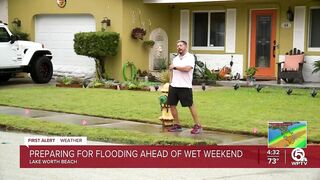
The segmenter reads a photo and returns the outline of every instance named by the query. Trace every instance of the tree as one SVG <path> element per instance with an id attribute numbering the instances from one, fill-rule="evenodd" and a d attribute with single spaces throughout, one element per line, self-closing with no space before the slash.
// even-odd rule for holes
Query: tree
<path id="1" fill-rule="evenodd" d="M 115 56 L 118 52 L 119 41 L 120 37 L 119 33 L 113 32 L 83 32 L 75 34 L 74 39 L 74 49 L 77 54 L 80 55 L 88 56 L 89 57 L 94 58 L 96 65 L 96 75 L 97 79 L 101 80 L 102 78 L 102 73 L 103 75 L 105 71 L 104 68 L 104 62 L 106 57 Z"/>

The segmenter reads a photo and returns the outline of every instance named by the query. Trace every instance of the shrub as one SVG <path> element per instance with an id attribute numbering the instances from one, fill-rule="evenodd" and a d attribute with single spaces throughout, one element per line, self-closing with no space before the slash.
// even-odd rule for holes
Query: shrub
<path id="1" fill-rule="evenodd" d="M 140 69 L 137 70 L 138 77 L 143 77 L 148 76 L 148 72 L 145 70 L 143 71 Z"/>
<path id="2" fill-rule="evenodd" d="M 31 40 L 29 38 L 29 34 L 24 32 L 23 32 L 17 28 L 16 27 L 12 27 L 11 29 L 10 27 L 10 30 L 14 36 L 16 36 L 18 40 L 22 40 L 27 41 Z"/>
<path id="3" fill-rule="evenodd" d="M 82 55 L 94 58 L 96 63 L 97 77 L 99 80 L 102 78 L 102 74 L 104 74 L 104 59 L 107 57 L 111 56 L 115 56 L 118 52 L 119 40 L 120 38 L 119 33 L 113 32 L 83 32 L 75 34 L 74 39 L 74 47 L 75 51 L 78 55 Z"/>
<path id="4" fill-rule="evenodd" d="M 164 71 L 167 69 L 168 69 L 168 64 L 166 58 L 158 58 L 160 59 L 155 59 L 156 65 L 154 68 L 155 70 Z"/>
<path id="5" fill-rule="evenodd" d="M 67 76 L 61 76 L 57 78 L 56 81 L 61 84 L 67 85 L 76 84 L 82 85 L 83 84 L 83 80 L 79 78 L 75 77 Z"/>
<path id="6" fill-rule="evenodd" d="M 201 61 L 200 61 L 196 59 L 195 63 L 195 67 L 193 77 L 193 79 L 198 80 L 212 81 L 216 81 L 217 79 L 217 75 L 212 73 L 207 67 L 206 64 Z"/>
<path id="7" fill-rule="evenodd" d="M 313 65 L 313 69 L 314 68 L 312 73 L 315 73 L 320 71 L 320 61 L 315 61 Z"/>
<path id="8" fill-rule="evenodd" d="M 252 78 L 253 78 L 257 71 L 258 71 L 256 67 L 252 67 L 248 68 L 245 72 L 246 73 L 247 77 Z"/>
<path id="9" fill-rule="evenodd" d="M 166 83 L 170 82 L 170 74 L 168 70 L 161 72 L 160 76 L 160 80 L 162 83 Z"/>

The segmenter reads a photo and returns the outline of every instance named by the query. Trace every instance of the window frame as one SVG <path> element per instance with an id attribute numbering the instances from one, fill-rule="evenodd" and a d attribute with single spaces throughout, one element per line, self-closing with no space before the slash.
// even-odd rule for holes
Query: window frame
<path id="1" fill-rule="evenodd" d="M 191 39 L 192 45 L 191 50 L 210 50 L 219 51 L 223 51 L 225 50 L 225 46 L 226 44 L 224 42 L 224 46 L 216 46 L 210 47 L 210 38 L 211 18 L 211 14 L 214 13 L 221 13 L 221 12 L 225 14 L 225 33 L 224 37 L 226 41 L 226 20 L 227 22 L 226 10 L 200 10 L 198 11 L 192 11 L 192 29 L 191 33 L 192 35 Z M 194 14 L 196 13 L 207 13 L 208 15 L 208 33 L 207 42 L 207 46 L 195 46 L 193 45 L 194 39 Z"/>
<path id="2" fill-rule="evenodd" d="M 320 6 L 313 6 L 315 7 L 310 7 L 309 10 L 308 25 L 308 35 L 307 50 L 310 52 L 320 52 L 320 47 L 310 47 L 311 43 L 311 11 L 315 9 L 319 9 L 320 11 Z"/>
<path id="3" fill-rule="evenodd" d="M 2 29 L 4 29 L 8 36 L 8 41 L 0 41 L 0 43 L 6 43 L 10 42 L 10 38 L 11 34 L 9 33 L 7 28 L 5 27 L 0 27 Z"/>

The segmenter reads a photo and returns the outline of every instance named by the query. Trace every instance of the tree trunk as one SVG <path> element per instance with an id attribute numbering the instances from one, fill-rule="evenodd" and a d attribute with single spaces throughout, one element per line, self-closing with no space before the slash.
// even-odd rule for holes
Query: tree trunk
<path id="1" fill-rule="evenodd" d="M 105 75 L 105 60 L 106 59 L 103 58 L 99 59 L 100 65 L 100 67 L 101 77 L 105 79 L 106 78 Z"/>
<path id="2" fill-rule="evenodd" d="M 95 59 L 96 67 L 96 77 L 98 80 L 102 80 L 102 76 L 101 67 L 100 60 L 99 59 Z"/>

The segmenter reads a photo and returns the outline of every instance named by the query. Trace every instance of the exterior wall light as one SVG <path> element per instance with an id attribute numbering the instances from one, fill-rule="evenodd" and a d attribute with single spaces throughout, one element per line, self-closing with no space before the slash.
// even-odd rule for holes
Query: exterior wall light
<path id="1" fill-rule="evenodd" d="M 108 27 L 112 26 L 111 25 L 111 20 L 108 18 L 106 17 L 105 16 L 101 22 L 102 31 L 105 31 L 107 28 Z"/>
<path id="2" fill-rule="evenodd" d="M 292 7 L 289 7 L 287 13 L 287 18 L 291 23 L 294 19 L 294 14 L 291 8 Z"/>

